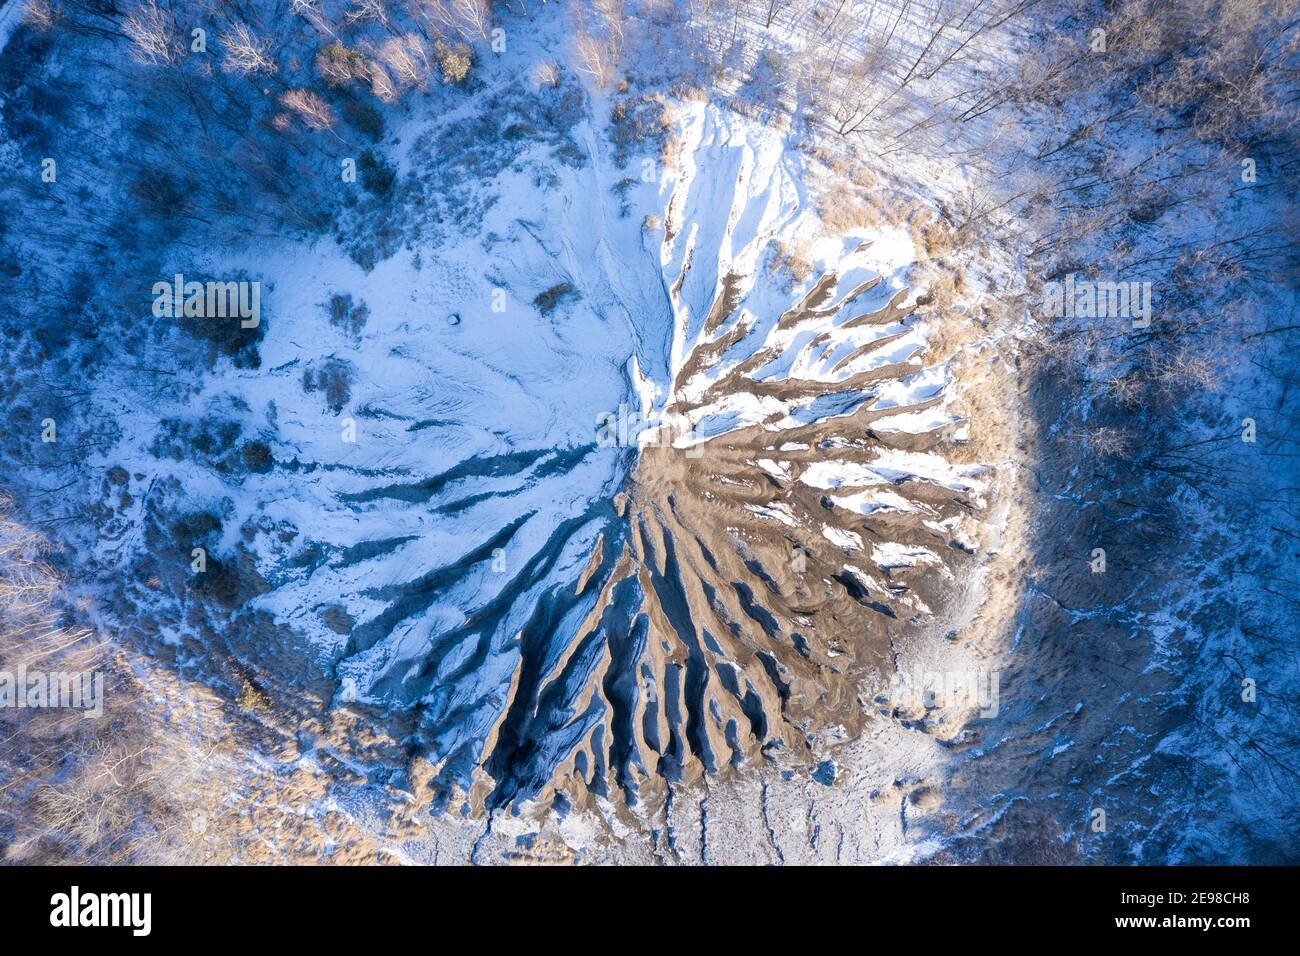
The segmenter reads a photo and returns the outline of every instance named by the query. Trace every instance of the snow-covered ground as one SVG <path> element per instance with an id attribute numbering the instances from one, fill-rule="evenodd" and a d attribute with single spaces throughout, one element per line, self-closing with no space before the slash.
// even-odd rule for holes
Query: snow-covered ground
<path id="1" fill-rule="evenodd" d="M 255 359 L 210 352 L 184 323 L 140 311 L 129 342 L 105 336 L 84 393 L 70 388 L 59 428 L 83 441 L 73 463 L 26 465 L 29 517 L 44 494 L 60 494 L 76 587 L 97 624 L 226 689 L 251 688 L 303 722 L 291 731 L 305 772 L 363 780 L 331 791 L 328 804 L 362 820 L 380 785 L 412 790 L 455 859 L 495 859 L 539 835 L 589 859 L 905 862 L 971 856 L 994 837 L 1114 859 L 1084 843 L 1087 811 L 1147 772 L 1148 760 L 1187 748 L 1235 773 L 1191 728 L 1156 734 L 1143 709 L 1191 691 L 1161 682 L 1206 595 L 1159 597 L 1166 609 L 1105 607 L 1072 577 L 1065 601 L 1046 593 L 1029 558 L 1056 568 L 1049 514 L 1071 548 L 1085 532 L 1069 525 L 1094 489 L 1055 491 L 1012 440 L 1020 416 L 1061 412 L 1021 392 L 1012 340 L 1025 332 L 1023 308 L 994 309 L 1024 289 L 1014 237 L 983 238 L 936 267 L 915 222 L 897 215 L 839 227 L 826 195 L 840 173 L 809 146 L 807 126 L 750 115 L 732 73 L 719 75 L 714 96 L 662 95 L 663 129 L 626 151 L 605 118 L 634 99 L 564 74 L 554 88 L 524 79 L 567 48 L 569 21 L 544 7 L 498 56 L 483 53 L 470 88 L 390 110 L 376 154 L 394 170 L 389 192 L 346 205 L 333 235 L 260 235 L 213 246 L 181 241 L 157 250 L 156 275 L 125 277 L 142 290 L 173 276 L 240 276 L 262 284 Z M 1007 33 L 994 30 L 966 52 L 956 32 L 923 53 L 937 5 L 881 3 L 868 10 L 900 43 L 887 68 L 930 55 L 955 68 L 907 87 L 871 138 L 873 175 L 947 219 L 985 173 L 952 156 L 997 136 L 991 123 L 963 125 L 964 140 L 912 154 L 891 136 L 937 101 L 958 112 L 987 58 L 1012 55 Z M 1088 698 L 1108 712 L 1095 719 L 1072 694 L 1094 676 L 1080 651 L 1053 643 L 1082 622 L 1109 641 L 1111 622 L 1140 635 L 1120 664 L 1145 674 L 1137 701 L 1109 685 Z M 733 72 L 767 54 L 805 52 L 829 25 L 781 16 L 769 31 L 750 16 L 728 50 Z M 1171 806 L 1129 826 L 1133 852 L 1205 854 L 1194 837 L 1142 839 L 1188 808 Z M 933 677 L 997 681 L 997 703 L 913 693 Z M 925 285 L 957 262 L 964 291 L 935 307 Z M 1014 822 L 1027 806 L 1060 816 L 1048 826 Z M 429 847 L 393 840 L 387 852 L 413 862 Z M 0 9 L 0 42 L 19 5 Z M 1033 494 L 1042 517 L 1037 525 L 1021 506 Z M 1233 819 L 1259 818 L 1253 795 Z M 1149 634 L 1156 653 L 1132 651 Z"/>
<path id="2" fill-rule="evenodd" d="M 162 274 L 247 274 L 260 278 L 266 326 L 257 369 L 224 362 L 167 400 L 135 388 L 133 375 L 99 393 L 102 413 L 123 424 L 118 441 L 92 455 L 96 468 L 124 467 L 143 506 L 152 487 L 184 489 L 173 507 L 220 513 L 222 534 L 202 543 L 224 559 L 239 549 L 251 556 L 264 593 L 251 597 L 239 614 L 263 613 L 308 641 L 319 669 L 337 683 L 334 702 L 418 713 L 430 759 L 465 787 L 510 713 L 523 671 L 537 699 L 574 677 L 558 666 L 591 634 L 590 615 L 611 598 L 601 587 L 578 587 L 580 598 L 552 604 L 578 585 L 595 559 L 599 578 L 609 579 L 626 523 L 612 505 L 637 463 L 638 445 L 672 443 L 685 461 L 751 428 L 850 443 L 847 457 L 825 457 L 773 434 L 770 461 L 812 490 L 838 488 L 839 523 L 882 510 L 936 516 L 934 505 L 909 500 L 914 481 L 964 494 L 984 488 L 980 466 L 950 466 L 939 453 L 876 448 L 870 467 L 858 461 L 862 421 L 880 420 L 886 430 L 920 436 L 958 421 L 942 410 L 946 367 L 922 365 L 926 325 L 911 314 L 911 240 L 897 227 L 827 235 L 806 195 L 799 160 L 781 133 L 696 100 L 673 109 L 678 152 L 656 175 L 620 187 L 620 215 L 611 187 L 623 177 L 590 120 L 574 129 L 586 161 L 570 166 L 526 158 L 476 187 L 489 210 L 473 232 L 403 250 L 365 272 L 330 241 L 287 242 L 206 256 L 177 255 L 163 264 Z M 275 466 L 232 477 L 185 456 L 158 454 L 163 423 L 206 419 L 237 423 L 242 438 L 267 444 Z M 545 757 L 525 795 L 572 757 L 601 721 L 573 701 L 557 710 Z M 96 558 L 106 573 L 133 573 L 144 540 L 135 521 L 98 542 Z M 714 676 L 699 698 L 725 738 L 719 696 L 741 714 L 746 693 L 770 679 L 758 668 L 733 687 Z M 919 562 L 896 554 L 934 556 L 927 548 L 884 542 L 867 552 L 880 574 Z M 811 271 L 796 281 L 773 263 L 777 242 L 808 246 Z M 396 133 L 404 172 L 419 179 L 424 154 L 409 144 L 429 129 Z M 640 416 L 621 442 L 604 439 L 601 423 L 608 414 Z M 160 636 L 173 645 L 205 640 L 179 620 Z M 776 499 L 761 509 L 762 520 L 787 521 L 790 505 Z M 862 540 L 848 529 L 827 528 L 836 544 Z M 550 309 L 534 300 L 556 287 L 564 290 Z M 892 601 L 887 588 L 867 575 L 867 585 Z M 724 654 L 709 669 L 726 676 Z"/>

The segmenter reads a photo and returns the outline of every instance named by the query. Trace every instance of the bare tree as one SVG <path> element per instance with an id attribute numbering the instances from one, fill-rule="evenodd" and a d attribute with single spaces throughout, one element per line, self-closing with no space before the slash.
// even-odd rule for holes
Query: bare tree
<path id="1" fill-rule="evenodd" d="M 388 66 L 398 83 L 407 86 L 423 87 L 431 71 L 431 66 L 428 53 L 421 38 L 417 34 L 409 33 L 403 36 L 390 38 L 381 45 L 378 52 L 379 58 Z"/>
<path id="2" fill-rule="evenodd" d="M 577 62 L 576 67 L 579 72 L 588 76 L 597 87 L 604 87 L 611 81 L 616 71 L 617 61 L 608 45 L 589 33 L 582 31 L 575 31 L 573 42 Z"/>
<path id="3" fill-rule="evenodd" d="M 154 0 L 145 0 L 124 18 L 122 30 L 132 42 L 132 57 L 138 62 L 149 65 L 174 64 L 179 59 L 182 49 L 177 26 L 171 14 L 160 9 Z"/>
<path id="4" fill-rule="evenodd" d="M 309 128 L 315 130 L 332 130 L 338 121 L 332 108 L 317 94 L 307 89 L 297 88 L 288 90 L 281 94 L 279 101 L 284 107 L 300 117 Z"/>
<path id="5" fill-rule="evenodd" d="M 350 49 L 340 42 L 336 41 L 325 46 L 317 54 L 313 64 L 331 86 L 342 86 L 355 81 L 365 81 L 369 79 L 369 69 L 365 58 L 358 52 Z"/>
<path id="6" fill-rule="evenodd" d="M 489 0 L 451 0 L 450 4 L 458 29 L 462 36 L 468 39 L 487 39 L 492 23 L 491 6 Z"/>
<path id="7" fill-rule="evenodd" d="M 388 12 L 383 0 L 352 0 L 352 6 L 345 15 L 345 19 L 351 22 L 375 21 L 387 25 L 389 21 Z"/>
<path id="8" fill-rule="evenodd" d="M 604 87 L 614 78 L 625 41 L 622 0 L 593 0 L 590 14 L 581 13 L 579 8 L 574 8 L 573 41 L 577 70 L 590 78 L 597 87 Z"/>
<path id="9" fill-rule="evenodd" d="M 536 64 L 532 69 L 531 76 L 534 83 L 539 86 L 555 87 L 559 81 L 559 69 L 556 64 L 544 61 Z"/>
<path id="10" fill-rule="evenodd" d="M 369 74 L 372 93 L 381 100 L 387 102 L 394 102 L 398 97 L 398 91 L 392 77 L 381 63 L 372 61 L 369 65 Z"/>
<path id="11" fill-rule="evenodd" d="M 261 73 L 272 75 L 278 70 L 276 64 L 269 54 L 271 40 L 258 38 L 249 27 L 242 22 L 238 22 L 220 38 L 225 50 L 223 69 L 247 75 Z"/>
<path id="12" fill-rule="evenodd" d="M 290 9 L 313 25 L 318 31 L 333 36 L 337 35 L 327 20 L 322 9 L 322 0 L 290 0 Z"/>
<path id="13" fill-rule="evenodd" d="M 491 5 L 487 0 L 409 0 L 408 8 L 415 19 L 426 23 L 437 37 L 455 36 L 467 40 L 487 39 L 492 25 Z"/>
<path id="14" fill-rule="evenodd" d="M 617 51 L 621 51 L 625 42 L 623 0 L 591 0 L 601 27 L 611 43 Z"/>

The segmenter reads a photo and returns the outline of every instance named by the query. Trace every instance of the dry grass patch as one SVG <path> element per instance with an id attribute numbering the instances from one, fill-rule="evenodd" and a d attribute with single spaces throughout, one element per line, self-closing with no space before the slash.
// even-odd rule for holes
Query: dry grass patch
<path id="1" fill-rule="evenodd" d="M 808 256 L 808 243 L 802 243 L 795 245 L 778 239 L 773 242 L 774 254 L 769 267 L 774 274 L 784 273 L 790 279 L 791 285 L 804 282 L 812 274 L 813 266 Z"/>
<path id="2" fill-rule="evenodd" d="M 50 672 L 96 672 L 103 675 L 103 716 L 89 719 L 77 708 L 0 708 L 0 862 L 34 864 L 193 864 L 380 861 L 376 838 L 343 813 L 328 811 L 335 779 L 303 764 L 292 734 L 268 735 L 264 726 L 276 717 L 273 702 L 265 692 L 246 682 L 236 702 L 223 701 L 210 687 L 183 679 L 155 660 L 136 655 L 93 631 L 69 623 L 62 582 L 49 562 L 50 543 L 11 519 L 6 501 L 0 501 L 0 670 L 16 671 L 20 664 Z M 363 738 L 366 729 L 345 714 L 327 714 L 323 734 Z"/>
<path id="3" fill-rule="evenodd" d="M 857 188 L 847 183 L 840 183 L 827 191 L 818 204 L 818 216 L 827 232 L 832 235 L 843 235 L 855 229 L 878 227 L 887 221 L 887 213 L 878 202 L 871 201 Z"/>

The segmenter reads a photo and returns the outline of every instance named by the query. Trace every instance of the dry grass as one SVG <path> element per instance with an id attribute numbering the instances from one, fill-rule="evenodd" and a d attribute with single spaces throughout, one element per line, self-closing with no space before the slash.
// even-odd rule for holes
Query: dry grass
<path id="1" fill-rule="evenodd" d="M 824 140 L 807 146 L 807 153 L 818 162 L 833 183 L 848 183 L 865 190 L 876 190 L 880 183 L 879 177 L 869 164 L 857 155 L 855 151 L 845 148 L 842 142 L 829 143 Z"/>
<path id="2" fill-rule="evenodd" d="M 7 502 L 0 500 L 0 669 L 15 671 L 21 663 L 48 671 L 94 671 L 104 674 L 104 714 L 95 720 L 72 708 L 0 709 L 0 861 L 35 864 L 374 862 L 382 856 L 374 837 L 341 812 L 328 810 L 329 780 L 320 770 L 303 768 L 293 736 L 257 738 L 258 724 L 274 711 L 274 701 L 249 683 L 238 697 L 244 715 L 205 686 L 186 681 L 153 660 L 134 655 L 89 629 L 69 624 L 61 580 L 49 562 L 49 543 L 11 519 Z M 344 720 L 337 720 L 339 734 L 361 733 Z"/>
<path id="3" fill-rule="evenodd" d="M 937 265 L 927 263 L 912 270 L 909 274 L 909 283 L 915 288 L 924 290 L 917 298 L 918 307 L 924 314 L 941 313 L 951 308 L 962 298 L 966 291 L 965 272 L 959 268 L 953 269 L 941 269 Z"/>
<path id="4" fill-rule="evenodd" d="M 7 501 L 0 504 L 0 668 L 99 674 L 103 676 L 104 710 L 96 719 L 74 708 L 0 709 L 0 836 L 4 837 L 4 859 L 25 862 L 174 862 L 185 842 L 168 836 L 179 827 L 178 800 L 191 799 L 195 788 L 210 777 L 196 750 L 163 740 L 143 707 L 138 679 L 121 655 L 92 630 L 68 624 L 60 603 L 61 581 L 48 562 L 48 542 L 9 518 Z"/>
<path id="5" fill-rule="evenodd" d="M 58 22 L 60 11 L 48 0 L 29 0 L 22 17 L 22 22 L 43 31 L 49 29 Z"/>
<path id="6" fill-rule="evenodd" d="M 914 246 L 925 259 L 939 259 L 957 250 L 959 242 L 958 233 L 946 221 L 939 220 L 911 229 Z"/>
<path id="7" fill-rule="evenodd" d="M 818 215 L 826 231 L 832 235 L 842 235 L 854 229 L 873 228 L 883 225 L 888 221 L 888 215 L 879 202 L 869 200 L 861 190 L 846 182 L 840 182 L 828 190 L 819 203 Z"/>
<path id="8" fill-rule="evenodd" d="M 969 316 L 956 312 L 947 311 L 936 315 L 927 324 L 927 339 L 924 360 L 926 365 L 940 364 L 962 355 L 979 337 L 983 330 Z"/>
<path id="9" fill-rule="evenodd" d="M 773 242 L 774 255 L 769 267 L 773 273 L 785 273 L 793 284 L 802 283 L 812 274 L 813 267 L 808 255 L 807 244 L 794 245 L 778 239 Z"/>

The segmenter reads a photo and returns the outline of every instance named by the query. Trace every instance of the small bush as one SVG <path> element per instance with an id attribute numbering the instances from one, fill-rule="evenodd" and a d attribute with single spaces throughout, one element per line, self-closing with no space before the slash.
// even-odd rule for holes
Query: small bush
<path id="1" fill-rule="evenodd" d="M 396 168 L 390 164 L 371 150 L 367 149 L 362 152 L 358 160 L 358 168 L 360 172 L 363 188 L 377 196 L 384 196 L 391 190 L 396 180 L 397 174 Z"/>
<path id="2" fill-rule="evenodd" d="M 307 393 L 322 392 L 328 407 L 337 415 L 350 400 L 351 368 L 349 364 L 337 359 L 331 358 L 318 365 L 310 366 L 304 370 L 302 384 Z"/>
<path id="3" fill-rule="evenodd" d="M 379 109 L 364 100 L 357 99 L 346 103 L 342 107 L 343 116 L 349 124 L 371 140 L 376 142 L 383 138 L 385 127 L 383 116 Z"/>
<path id="4" fill-rule="evenodd" d="M 217 514 L 206 511 L 195 511 L 178 516 L 171 524 L 170 531 L 178 547 L 188 554 L 191 548 L 208 544 L 221 534 L 222 520 Z"/>
<path id="5" fill-rule="evenodd" d="M 274 465 L 271 449 L 267 444 L 261 441 L 249 441 L 242 446 L 241 453 L 244 463 L 250 472 L 261 474 L 269 472 Z"/>
<path id="6" fill-rule="evenodd" d="M 271 701 L 267 694 L 249 680 L 244 680 L 237 701 L 239 707 L 245 712 L 262 713 L 268 712 L 271 708 Z"/>
<path id="7" fill-rule="evenodd" d="M 770 267 L 773 273 L 785 272 L 795 283 L 802 283 L 811 275 L 813 267 L 811 262 L 807 257 L 805 248 L 798 248 L 781 240 L 775 240 L 774 245 L 774 254 Z"/>
<path id="8" fill-rule="evenodd" d="M 533 303 L 543 315 L 547 315 L 554 310 L 559 303 L 570 297 L 576 297 L 578 293 L 569 282 L 561 282 L 551 287 L 534 297 Z"/>
<path id="9" fill-rule="evenodd" d="M 672 120 L 660 95 L 649 95 L 634 98 L 625 98 L 615 103 L 611 109 L 610 136 L 615 146 L 615 160 L 621 166 L 625 165 L 635 152 L 653 147 L 656 152 L 661 150 Z"/>
<path id="10" fill-rule="evenodd" d="M 209 362 L 214 364 L 220 356 L 227 356 L 237 368 L 260 368 L 259 345 L 265 333 L 266 323 L 263 316 L 253 328 L 243 328 L 243 320 L 237 317 L 181 317 L 177 322 L 184 332 L 210 345 Z"/>
<path id="11" fill-rule="evenodd" d="M 363 301 L 354 305 L 351 294 L 335 294 L 330 297 L 327 306 L 330 324 L 354 338 L 358 337 L 365 326 L 369 313 L 368 307 Z"/>
<path id="12" fill-rule="evenodd" d="M 444 84 L 462 84 L 467 77 L 473 64 L 473 55 L 470 47 L 462 43 L 449 44 L 442 41 L 436 41 L 434 51 Z"/>
<path id="13" fill-rule="evenodd" d="M 216 601 L 225 608 L 232 609 L 238 605 L 240 588 L 238 577 L 231 564 L 222 562 L 212 555 L 208 555 L 205 562 L 205 567 L 203 571 L 192 574 L 190 579 L 193 590 L 199 595 Z"/>

